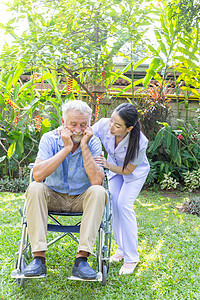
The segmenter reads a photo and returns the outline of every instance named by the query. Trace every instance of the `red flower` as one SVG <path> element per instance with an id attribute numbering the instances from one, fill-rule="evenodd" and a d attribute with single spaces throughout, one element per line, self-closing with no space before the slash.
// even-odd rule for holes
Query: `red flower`
<path id="1" fill-rule="evenodd" d="M 6 104 L 8 104 L 14 109 L 20 109 L 18 105 L 16 103 L 9 99 L 5 99 Z"/>
<path id="2" fill-rule="evenodd" d="M 42 125 L 41 127 L 42 120 L 42 116 L 41 118 L 39 114 L 38 116 L 35 116 L 35 127 L 37 132 L 40 132 Z"/>
<path id="3" fill-rule="evenodd" d="M 15 113 L 15 120 L 14 118 L 15 127 L 16 127 L 19 121 L 19 116 L 18 118 L 19 114 L 19 111 L 18 111 L 16 112 Z"/>
<path id="4" fill-rule="evenodd" d="M 73 78 L 68 78 L 67 83 L 67 93 L 69 93 L 73 91 Z"/>
<path id="5" fill-rule="evenodd" d="M 177 137 L 177 139 L 181 140 L 184 139 L 182 135 L 180 133 Z"/>

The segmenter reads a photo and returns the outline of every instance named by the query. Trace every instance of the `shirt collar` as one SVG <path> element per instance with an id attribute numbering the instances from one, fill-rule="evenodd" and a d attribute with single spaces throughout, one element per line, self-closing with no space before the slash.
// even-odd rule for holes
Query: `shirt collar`
<path id="1" fill-rule="evenodd" d="M 116 150 L 121 149 L 119 150 L 123 149 L 127 149 L 129 141 L 130 136 L 130 132 L 128 132 L 128 133 L 124 139 L 120 142 L 116 148 L 114 148 L 115 146 L 115 136 L 110 133 L 110 131 L 109 131 L 106 136 L 106 139 L 109 140 L 109 144 L 111 147 L 112 148 L 113 146 L 113 149 L 118 149 Z"/>
<path id="2" fill-rule="evenodd" d="M 118 145 L 116 148 L 120 149 L 123 148 L 127 148 L 128 146 L 130 136 L 130 132 L 128 132 L 128 133 L 125 137 Z"/>

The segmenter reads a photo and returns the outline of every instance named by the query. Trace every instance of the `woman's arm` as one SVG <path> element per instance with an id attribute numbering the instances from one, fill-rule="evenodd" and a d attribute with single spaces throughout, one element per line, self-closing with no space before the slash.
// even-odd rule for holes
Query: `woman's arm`
<path id="1" fill-rule="evenodd" d="M 101 156 L 97 157 L 95 157 L 95 160 L 97 163 L 105 168 L 106 168 L 115 173 L 122 175 L 129 175 L 134 171 L 137 166 L 137 165 L 128 164 L 126 168 L 123 171 L 123 168 L 119 166 L 114 165 L 108 162 L 106 159 L 102 154 Z"/>

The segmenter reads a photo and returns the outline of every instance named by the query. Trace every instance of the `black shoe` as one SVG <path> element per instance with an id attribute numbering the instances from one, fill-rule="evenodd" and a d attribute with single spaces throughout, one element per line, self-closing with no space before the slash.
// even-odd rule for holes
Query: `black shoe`
<path id="1" fill-rule="evenodd" d="M 80 261 L 82 262 L 79 262 L 78 266 L 74 266 L 76 265 L 74 264 L 72 271 L 73 276 L 80 277 L 78 278 L 90 280 L 95 279 L 97 275 L 95 270 L 91 268 L 89 264 L 85 261 Z"/>
<path id="2" fill-rule="evenodd" d="M 35 258 L 23 271 L 24 276 L 27 277 L 37 277 L 42 275 L 46 275 L 47 274 L 47 270 L 46 265 L 42 263 L 42 262 L 39 258 Z"/>

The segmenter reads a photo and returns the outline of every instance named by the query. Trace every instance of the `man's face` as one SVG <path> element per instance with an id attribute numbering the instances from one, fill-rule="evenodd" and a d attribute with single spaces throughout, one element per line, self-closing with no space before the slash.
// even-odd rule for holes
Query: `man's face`
<path id="1" fill-rule="evenodd" d="M 86 114 L 83 114 L 78 111 L 68 111 L 67 113 L 67 117 L 66 124 L 63 125 L 68 128 L 73 134 L 72 139 L 74 143 L 80 143 L 81 140 L 83 136 L 83 134 L 85 130 L 89 125 L 89 114 L 85 113 Z"/>

